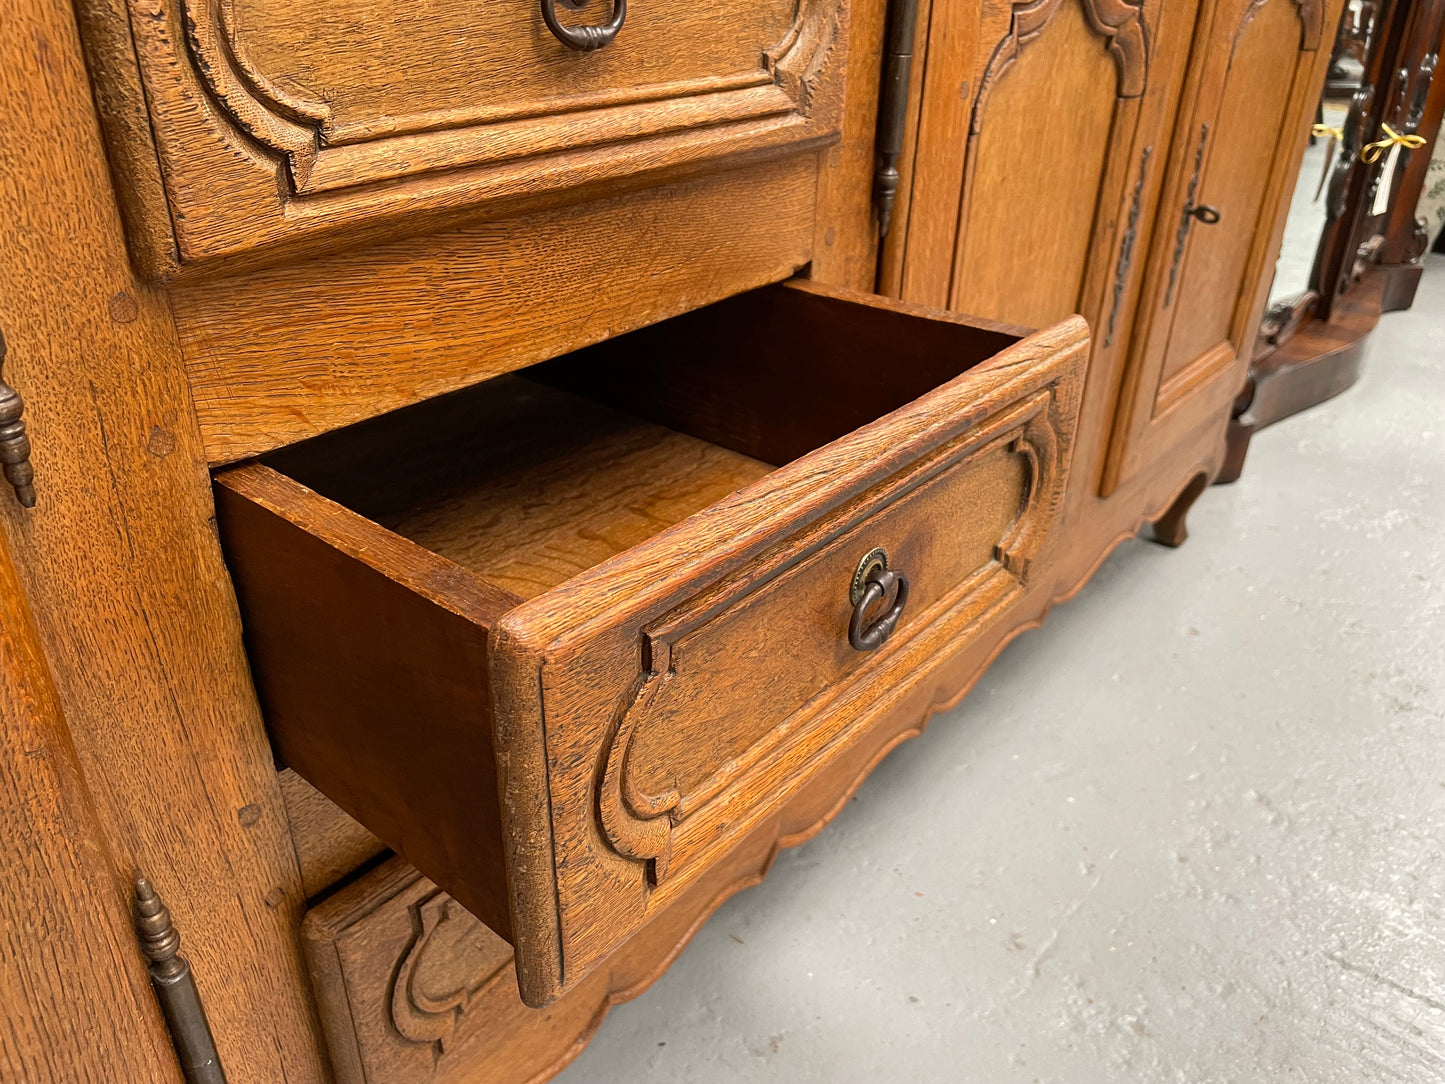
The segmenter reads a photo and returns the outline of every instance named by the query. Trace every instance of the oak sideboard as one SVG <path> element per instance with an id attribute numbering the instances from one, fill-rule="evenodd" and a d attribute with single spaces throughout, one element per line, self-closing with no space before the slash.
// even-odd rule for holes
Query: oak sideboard
<path id="1" fill-rule="evenodd" d="M 581 1050 L 611 1006 L 648 986 L 724 898 L 764 877 L 776 853 L 818 833 L 883 756 L 961 698 L 1003 647 L 1080 589 L 1113 547 L 1143 529 L 1177 546 L 1189 507 L 1219 472 L 1340 11 L 1340 0 L 729 0 L 693 8 L 636 0 L 296 4 L 289 0 L 12 0 L 0 25 L 0 562 L 0 911 L 5 925 L 0 1080 L 323 1084 L 544 1081 Z"/>

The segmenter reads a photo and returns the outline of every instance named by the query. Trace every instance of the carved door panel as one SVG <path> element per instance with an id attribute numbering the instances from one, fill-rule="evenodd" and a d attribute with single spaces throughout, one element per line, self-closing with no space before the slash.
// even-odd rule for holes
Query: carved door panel
<path id="1" fill-rule="evenodd" d="M 1149 255 L 1149 267 L 1125 371 L 1114 432 L 1102 480 L 1104 496 L 1195 428 L 1223 417 L 1240 386 L 1262 307 L 1267 275 L 1278 247 L 1284 201 L 1293 182 L 1323 67 L 1315 63 L 1321 42 L 1321 0 L 1223 0 L 1200 18 Z"/>
<path id="2" fill-rule="evenodd" d="M 883 283 L 906 299 L 1032 327 L 1043 326 L 1080 311 L 1090 318 L 1099 348 L 1114 300 L 1105 287 L 1120 257 L 1114 240 L 1137 229 L 1138 201 L 1159 172 L 1155 138 L 1140 124 L 1159 32 L 1160 0 L 1033 0 L 1012 5 L 932 5 L 916 154 L 911 164 L 906 235 L 895 239 L 885 259 Z"/>

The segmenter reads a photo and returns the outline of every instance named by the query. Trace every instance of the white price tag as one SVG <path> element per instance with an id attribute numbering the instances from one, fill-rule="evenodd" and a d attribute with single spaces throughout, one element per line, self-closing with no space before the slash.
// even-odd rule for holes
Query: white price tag
<path id="1" fill-rule="evenodd" d="M 1394 181 L 1394 174 L 1401 150 L 1401 144 L 1395 143 L 1391 147 L 1385 164 L 1381 171 L 1371 211 L 1372 215 L 1382 215 L 1388 210 Z"/>

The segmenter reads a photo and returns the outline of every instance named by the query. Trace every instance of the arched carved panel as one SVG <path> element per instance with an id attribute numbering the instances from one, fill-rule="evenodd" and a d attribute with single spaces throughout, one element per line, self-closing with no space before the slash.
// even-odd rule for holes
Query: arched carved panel
<path id="1" fill-rule="evenodd" d="M 1134 98 L 1142 95 L 1146 82 L 1149 56 L 1148 37 L 1142 6 L 1119 0 L 1079 0 L 1086 19 L 1114 59 L 1117 70 L 1117 95 L 1121 98 Z M 1027 0 L 1013 6 L 1008 33 L 997 45 L 980 80 L 971 115 L 970 132 L 977 133 L 980 129 L 991 90 L 1030 44 L 1035 41 L 1062 4 L 1074 0 Z"/>
<path id="2" fill-rule="evenodd" d="M 1127 154 L 1133 126 L 1123 119 L 1145 84 L 1148 54 L 1147 34 L 1140 7 L 1121 3 L 1097 4 L 1089 0 L 1037 0 L 1013 9 L 1008 32 L 992 53 L 973 103 L 949 305 L 955 309 L 1029 326 L 1044 326 L 1079 310 L 1103 176 L 1113 156 Z"/>

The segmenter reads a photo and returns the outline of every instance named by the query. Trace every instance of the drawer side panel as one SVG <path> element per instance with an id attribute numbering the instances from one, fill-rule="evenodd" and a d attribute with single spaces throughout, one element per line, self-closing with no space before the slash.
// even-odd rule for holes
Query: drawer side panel
<path id="1" fill-rule="evenodd" d="M 250 464 L 217 478 L 217 511 L 225 555 L 236 585 L 252 666 L 269 732 L 282 761 L 414 864 L 447 880 L 465 906 L 504 937 L 511 934 L 494 762 L 487 667 L 487 608 L 504 609 L 506 598 L 465 598 L 468 574 L 386 532 L 265 467 Z M 406 572 L 396 566 L 408 555 L 416 559 Z"/>

